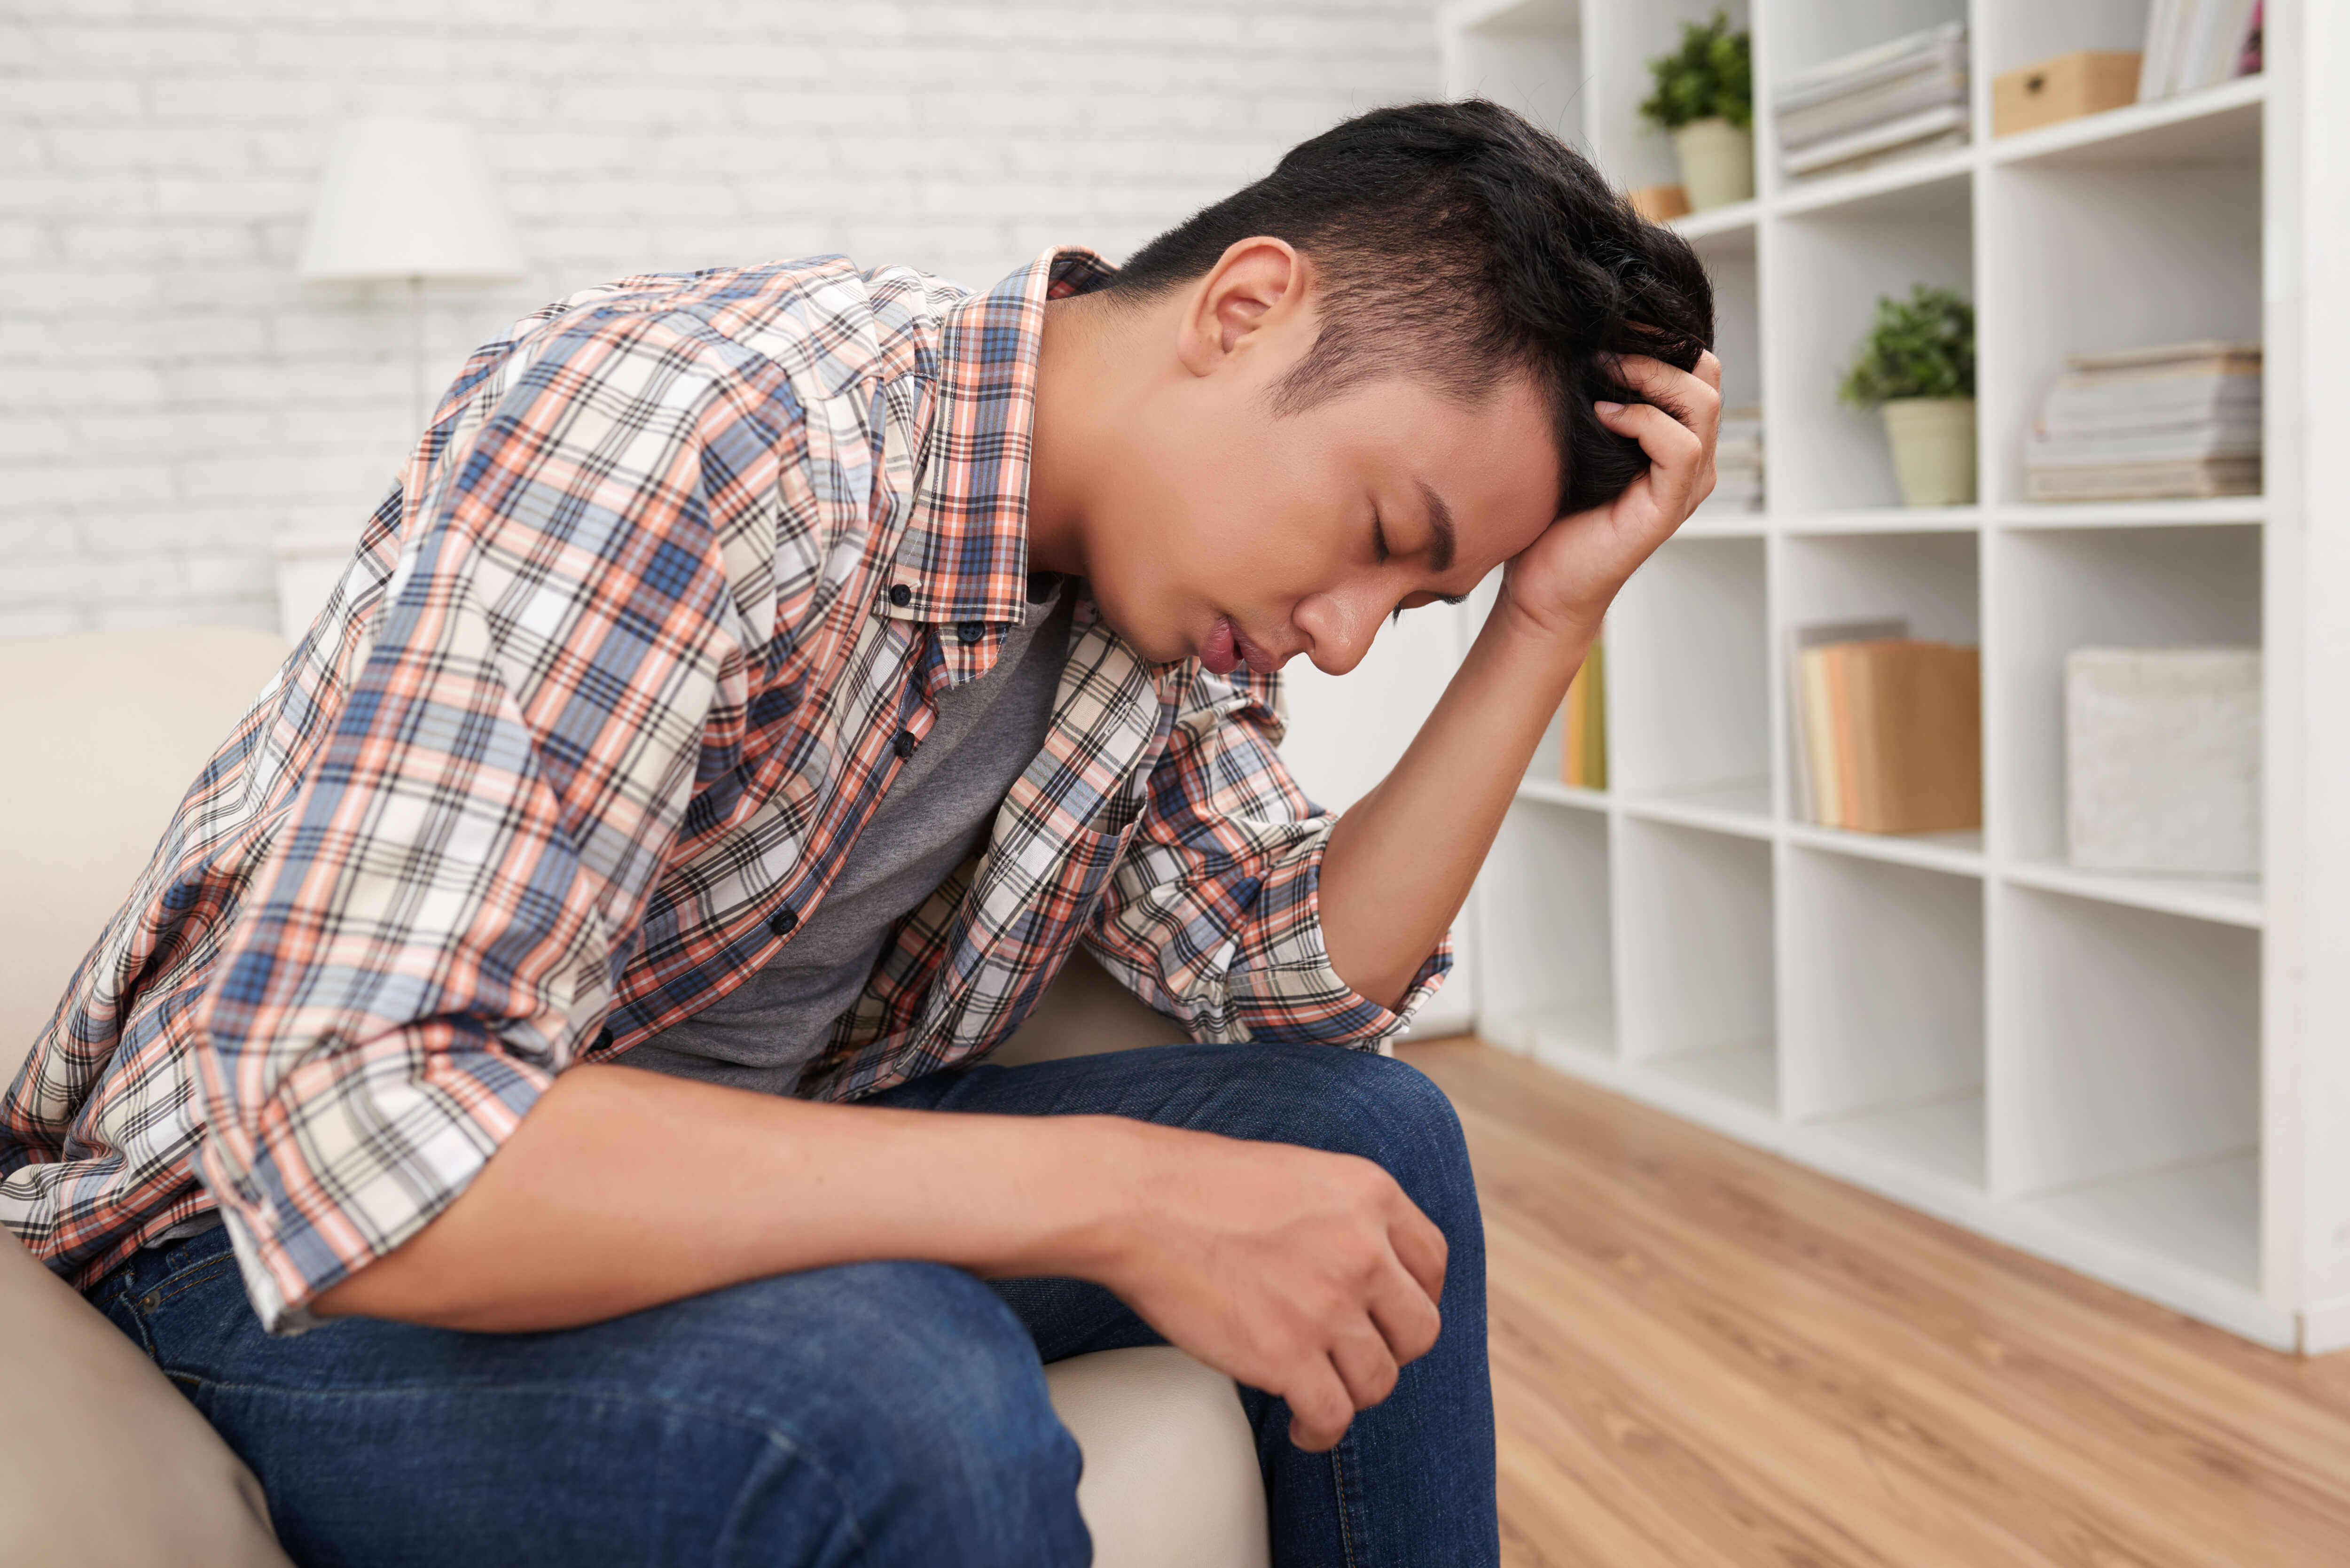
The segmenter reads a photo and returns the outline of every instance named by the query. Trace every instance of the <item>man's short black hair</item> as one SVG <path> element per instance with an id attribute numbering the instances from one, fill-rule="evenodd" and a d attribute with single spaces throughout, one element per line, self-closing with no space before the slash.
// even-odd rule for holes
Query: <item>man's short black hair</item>
<path id="1" fill-rule="evenodd" d="M 1139 250 L 1109 286 L 1113 295 L 1152 296 L 1207 274 L 1233 242 L 1262 234 L 1287 241 L 1309 259 L 1322 291 L 1317 342 L 1275 389 L 1274 412 L 1295 413 L 1373 378 L 1399 373 L 1430 379 L 1449 394 L 1471 401 L 1513 373 L 1532 374 L 1552 405 L 1562 469 L 1562 514 L 1611 501 L 1649 465 L 1638 444 L 1598 423 L 1593 400 L 1645 401 L 1615 379 L 1613 355 L 1641 352 L 1689 370 L 1714 338 L 1711 286 L 1692 250 L 1678 234 L 1644 221 L 1585 158 L 1509 109 L 1482 99 L 1386 107 L 1352 119 L 1292 150 L 1268 176 L 1197 213 Z"/>

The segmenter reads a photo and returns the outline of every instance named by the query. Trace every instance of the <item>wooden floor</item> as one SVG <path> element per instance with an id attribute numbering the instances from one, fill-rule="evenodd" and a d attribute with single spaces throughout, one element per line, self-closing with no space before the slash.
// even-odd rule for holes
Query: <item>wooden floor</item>
<path id="1" fill-rule="evenodd" d="M 2350 1568 L 2350 1354 L 2309 1361 L 2271 1353 L 1487 1046 L 1461 1040 L 1405 1047 L 1400 1054 L 1444 1085 L 1464 1121 L 1485 1207 L 1505 1563 L 1628 1568 L 2121 1565 Z"/>

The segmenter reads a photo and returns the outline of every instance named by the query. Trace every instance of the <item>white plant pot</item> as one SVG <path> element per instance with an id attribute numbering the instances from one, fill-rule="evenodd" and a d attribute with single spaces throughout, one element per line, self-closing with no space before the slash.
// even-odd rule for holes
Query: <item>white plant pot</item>
<path id="1" fill-rule="evenodd" d="M 1971 504 L 1977 498 L 1975 458 L 1975 404 L 1973 400 L 1914 398 L 1889 400 L 1881 407 L 1902 504 L 1912 507 Z"/>
<path id="2" fill-rule="evenodd" d="M 1733 128 L 1726 119 L 1717 117 L 1689 123 L 1671 133 L 1690 208 L 1699 212 L 1747 200 L 1754 194 L 1752 129 Z"/>

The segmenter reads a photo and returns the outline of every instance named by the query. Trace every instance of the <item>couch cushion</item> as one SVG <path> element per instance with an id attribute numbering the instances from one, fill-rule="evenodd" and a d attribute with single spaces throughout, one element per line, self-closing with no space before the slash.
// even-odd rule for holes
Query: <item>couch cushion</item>
<path id="1" fill-rule="evenodd" d="M 242 628 L 207 627 L 0 639 L 0 885 L 11 892 L 0 904 L 0 1085 L 12 1078 L 78 966 L 139 875 L 197 771 L 286 657 L 286 648 L 274 634 Z"/>
<path id="2" fill-rule="evenodd" d="M 248 1470 L 130 1340 L 25 1251 L 13 1236 L 0 1230 L 0 1405 L 5 1405 L 8 1456 L 0 1465 L 0 1527 L 9 1563 L 104 1565 L 131 1568 L 288 1568 L 269 1525 L 260 1489 Z"/>
<path id="3" fill-rule="evenodd" d="M 1270 1562 L 1267 1511 L 1253 1438 L 1232 1381 L 1175 1348 L 1160 1346 L 1097 1352 L 1046 1367 L 1052 1402 L 1085 1455 L 1078 1502 L 1094 1538 L 1096 1568 L 1264 1568 Z"/>

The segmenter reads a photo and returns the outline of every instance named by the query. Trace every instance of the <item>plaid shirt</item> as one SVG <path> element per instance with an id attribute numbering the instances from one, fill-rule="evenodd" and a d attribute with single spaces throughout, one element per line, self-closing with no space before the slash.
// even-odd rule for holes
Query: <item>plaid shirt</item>
<path id="1" fill-rule="evenodd" d="M 861 273 L 843 259 L 622 280 L 547 306 L 475 355 L 451 390 L 316 625 L 195 780 L 138 884 L 84 962 L 0 1110 L 0 1220 L 55 1269 L 85 1286 L 173 1225 L 219 1207 L 264 1324 L 298 1331 L 313 1297 L 407 1240 L 452 1201 L 567 1066 L 616 1057 L 746 980 L 813 912 L 948 689 L 986 672 L 1025 607 L 1027 460 L 1043 304 L 1109 275 L 1090 252 L 1057 250 L 978 296 L 904 268 Z M 1078 940 L 1140 998 L 1202 1040 L 1296 1039 L 1372 1045 L 1394 1034 L 1450 965 L 1440 949 L 1395 1013 L 1352 992 L 1329 967 L 1315 893 L 1329 825 L 1282 767 L 1274 679 L 1146 663 L 1081 599 L 1047 740 L 998 812 L 989 846 L 906 919 L 800 1092 L 845 1100 L 980 1054 L 1012 1033 Z"/>

